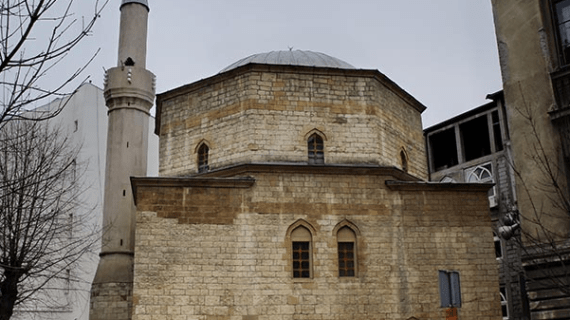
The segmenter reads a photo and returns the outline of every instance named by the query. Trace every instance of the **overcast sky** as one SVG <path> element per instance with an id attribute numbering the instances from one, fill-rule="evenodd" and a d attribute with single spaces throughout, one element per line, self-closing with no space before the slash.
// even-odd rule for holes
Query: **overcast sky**
<path id="1" fill-rule="evenodd" d="M 149 0 L 150 9 L 147 68 L 157 76 L 157 92 L 163 92 L 214 75 L 229 64 L 252 54 L 271 51 L 294 49 L 322 52 L 345 61 L 358 68 L 379 70 L 425 105 L 427 109 L 423 114 L 423 125 L 427 127 L 488 102 L 485 95 L 502 89 L 495 34 L 490 0 L 413 0 L 403 1 L 381 0 L 213 0 Z M 119 23 L 119 7 L 122 0 L 110 0 L 92 34 L 70 58 L 70 65 L 101 48 L 100 53 L 86 71 L 96 85 L 102 88 L 103 68 L 116 67 Z M 77 16 L 89 16 L 95 0 L 77 0 Z"/>

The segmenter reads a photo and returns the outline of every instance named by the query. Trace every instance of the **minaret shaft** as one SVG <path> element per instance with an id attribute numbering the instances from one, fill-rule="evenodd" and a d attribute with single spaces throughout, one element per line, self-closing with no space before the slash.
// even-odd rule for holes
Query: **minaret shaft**
<path id="1" fill-rule="evenodd" d="M 103 233 L 100 260 L 92 287 L 90 320 L 131 320 L 134 253 L 134 243 L 136 212 L 130 182 L 130 176 L 146 176 L 147 164 L 149 122 L 149 111 L 154 102 L 154 75 L 145 68 L 148 9 L 147 0 L 123 0 L 121 7 L 121 19 L 118 66 L 108 70 L 106 74 L 104 95 L 108 109 L 108 127 L 104 201 L 103 210 Z"/>
<path id="2" fill-rule="evenodd" d="M 149 11 L 145 6 L 134 3 L 122 5 L 121 10 L 121 16 L 119 42 L 118 58 L 118 62 L 117 66 L 121 66 L 126 62 L 129 57 L 133 60 L 136 66 L 144 69 L 146 66 L 147 34 L 147 23 Z"/>

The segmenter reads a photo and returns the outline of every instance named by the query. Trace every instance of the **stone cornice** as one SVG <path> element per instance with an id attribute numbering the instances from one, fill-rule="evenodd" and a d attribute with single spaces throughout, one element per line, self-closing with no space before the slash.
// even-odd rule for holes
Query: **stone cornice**
<path id="1" fill-rule="evenodd" d="M 420 179 L 409 174 L 395 167 L 389 166 L 367 165 L 336 164 L 314 165 L 309 165 L 305 163 L 248 163 L 246 164 L 239 164 L 232 166 L 213 170 L 209 172 L 195 175 L 202 177 L 227 177 L 245 175 L 248 173 L 288 173 L 311 174 L 338 175 L 368 175 L 389 176 L 399 180 L 410 181 L 420 181 Z"/>

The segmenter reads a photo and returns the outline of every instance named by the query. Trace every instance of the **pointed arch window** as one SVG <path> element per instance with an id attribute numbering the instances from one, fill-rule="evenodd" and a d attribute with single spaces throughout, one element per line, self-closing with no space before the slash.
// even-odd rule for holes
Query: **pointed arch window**
<path id="1" fill-rule="evenodd" d="M 324 144 L 323 139 L 319 134 L 314 133 L 307 139 L 308 145 L 308 164 L 324 164 Z"/>
<path id="2" fill-rule="evenodd" d="M 405 151 L 403 150 L 401 150 L 400 153 L 400 158 L 402 170 L 405 172 L 408 172 L 408 159 Z"/>
<path id="3" fill-rule="evenodd" d="M 353 230 L 346 226 L 339 229 L 337 235 L 338 253 L 338 257 L 339 277 L 354 277 L 356 274 L 356 236 Z"/>
<path id="4" fill-rule="evenodd" d="M 207 172 L 209 169 L 208 160 L 209 162 L 209 147 L 204 143 L 202 143 L 198 149 L 198 172 L 202 173 L 203 172 Z"/>
<path id="5" fill-rule="evenodd" d="M 312 273 L 311 263 L 312 265 L 312 237 L 310 232 L 307 228 L 300 226 L 291 231 L 292 251 L 292 262 L 293 278 L 310 278 Z"/>
<path id="6" fill-rule="evenodd" d="M 487 163 L 475 167 L 469 168 L 465 170 L 466 176 L 466 182 L 471 183 L 494 183 L 492 163 Z M 496 195 L 496 186 L 494 186 L 488 190 L 488 195 L 490 207 L 497 207 L 498 203 Z"/>

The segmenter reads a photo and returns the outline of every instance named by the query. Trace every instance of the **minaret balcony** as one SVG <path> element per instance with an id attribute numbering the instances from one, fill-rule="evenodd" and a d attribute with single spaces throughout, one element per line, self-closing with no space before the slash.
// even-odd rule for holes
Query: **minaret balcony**
<path id="1" fill-rule="evenodd" d="M 133 99 L 142 99 L 148 107 L 149 110 L 154 103 L 155 91 L 155 75 L 146 69 L 133 66 L 122 66 L 108 69 L 105 75 L 104 94 L 108 106 L 113 106 L 112 100 L 128 98 Z"/>

